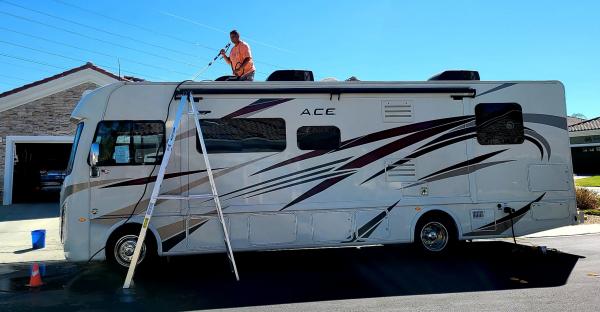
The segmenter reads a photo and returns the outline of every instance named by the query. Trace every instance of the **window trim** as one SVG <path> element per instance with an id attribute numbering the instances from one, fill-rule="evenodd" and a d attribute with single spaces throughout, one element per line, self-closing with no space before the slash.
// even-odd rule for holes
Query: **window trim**
<path id="1" fill-rule="evenodd" d="M 326 127 L 333 128 L 337 129 L 338 135 L 338 143 L 336 148 L 340 148 L 342 140 L 341 139 L 341 132 L 340 128 L 334 125 L 312 125 L 308 126 L 304 125 L 306 126 L 300 126 L 296 131 L 296 146 L 297 146 L 299 150 L 306 150 L 310 151 L 321 150 L 330 150 L 333 148 L 317 149 L 306 149 L 301 147 L 300 144 L 298 133 L 302 128 L 306 128 L 311 127 L 311 128 L 322 127 Z"/>
<path id="2" fill-rule="evenodd" d="M 513 102 L 498 102 L 496 103 L 479 103 L 474 107 L 475 125 L 475 131 L 477 143 L 482 146 L 488 146 L 509 145 L 519 145 L 525 143 L 525 124 L 522 107 L 519 103 Z M 512 105 L 516 105 L 518 108 L 521 115 L 521 124 L 523 131 L 521 136 L 521 140 L 517 143 L 490 144 L 482 143 L 479 137 L 479 129 L 477 123 L 477 108 L 483 105 L 500 105 L 498 104 Z"/>
<path id="3" fill-rule="evenodd" d="M 238 154 L 261 153 L 277 153 L 285 151 L 287 148 L 287 128 L 286 119 L 279 117 L 263 117 L 259 118 L 233 118 L 231 119 L 244 120 L 253 120 L 270 119 L 279 120 L 283 121 L 284 137 L 284 144 L 283 149 L 275 151 L 269 151 L 247 152 L 221 152 L 215 153 L 207 150 L 208 154 Z M 197 131 L 194 136 L 195 144 L 195 148 L 198 154 L 202 155 L 202 151 L 199 143 L 199 139 Z M 207 119 L 199 119 L 199 123 L 202 128 L 202 120 L 227 120 L 222 118 L 209 118 Z M 205 134 L 203 131 L 203 137 Z M 205 139 L 206 142 L 206 136 Z M 195 125 L 194 128 L 195 130 Z"/>
<path id="4" fill-rule="evenodd" d="M 161 145 L 159 146 L 163 148 L 163 157 L 166 144 L 166 123 L 162 120 L 100 120 L 97 124 L 93 135 L 91 144 L 94 143 L 98 133 L 100 123 L 105 122 L 131 122 L 132 124 L 137 122 L 142 123 L 159 123 L 163 125 L 163 133 Z M 161 163 L 156 161 L 153 163 L 141 163 L 143 164 L 135 163 L 120 164 L 106 165 L 98 165 L 98 167 L 108 167 L 131 166 L 151 166 L 158 165 Z M 88 150 L 87 164 L 90 165 L 89 160 L 89 152 Z M 130 134 L 130 148 L 133 143 Z M 133 132 L 133 126 L 131 130 Z M 162 162 L 162 156 L 161 159 Z"/>

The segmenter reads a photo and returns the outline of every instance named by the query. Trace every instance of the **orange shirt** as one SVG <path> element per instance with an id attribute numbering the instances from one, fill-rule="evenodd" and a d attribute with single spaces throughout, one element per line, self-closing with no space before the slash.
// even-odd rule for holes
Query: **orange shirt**
<path id="1" fill-rule="evenodd" d="M 240 42 L 232 48 L 229 58 L 230 58 L 232 67 L 236 76 L 241 76 L 255 71 L 255 69 L 252 58 L 251 51 L 249 45 L 244 42 L 240 40 Z M 235 71 L 236 67 L 240 65 L 246 57 L 250 57 L 250 60 L 242 67 Z"/>

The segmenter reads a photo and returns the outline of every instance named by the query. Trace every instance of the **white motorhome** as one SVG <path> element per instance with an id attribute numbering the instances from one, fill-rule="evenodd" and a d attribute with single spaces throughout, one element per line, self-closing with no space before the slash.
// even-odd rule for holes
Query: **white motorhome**
<path id="1" fill-rule="evenodd" d="M 432 254 L 446 251 L 454 241 L 522 235 L 578 222 L 566 119 L 564 88 L 559 81 L 483 81 L 447 71 L 433 80 L 420 82 L 307 81 L 144 83 L 119 82 L 96 90 L 84 96 L 71 114 L 78 127 L 61 196 L 61 235 L 67 258 L 74 261 L 108 260 L 125 266 L 129 264 L 168 136 L 181 95 L 191 91 L 197 101 L 202 128 L 234 252 L 243 251 L 382 244 L 415 243 Z M 158 256 L 224 252 L 223 232 L 212 200 L 158 200 L 140 259 Z M 211 193 L 197 137 L 192 111 L 183 118 L 162 187 L 162 193 L 183 195 Z"/>

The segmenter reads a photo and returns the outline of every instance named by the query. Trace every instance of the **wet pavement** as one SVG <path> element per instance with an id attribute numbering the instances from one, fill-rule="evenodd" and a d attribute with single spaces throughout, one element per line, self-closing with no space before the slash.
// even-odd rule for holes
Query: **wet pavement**
<path id="1" fill-rule="evenodd" d="M 160 265 L 136 273 L 135 288 L 125 291 L 121 289 L 124 273 L 103 263 L 78 264 L 63 262 L 46 262 L 42 278 L 45 285 L 37 289 L 30 289 L 25 285 L 29 282 L 30 264 L 14 264 L 0 265 L 0 311 L 31 311 L 36 310 L 53 311 L 84 310 L 184 310 L 247 307 L 276 304 L 431 294 L 440 294 L 548 287 L 558 287 L 566 284 L 575 266 L 583 255 L 565 253 L 550 249 L 544 254 L 536 248 L 499 241 L 466 243 L 453 255 L 435 258 L 419 255 L 407 246 L 374 247 L 357 249 L 328 249 L 293 251 L 239 253 L 236 259 L 240 270 L 241 282 L 235 282 L 224 254 L 175 257 L 161 261 Z"/>

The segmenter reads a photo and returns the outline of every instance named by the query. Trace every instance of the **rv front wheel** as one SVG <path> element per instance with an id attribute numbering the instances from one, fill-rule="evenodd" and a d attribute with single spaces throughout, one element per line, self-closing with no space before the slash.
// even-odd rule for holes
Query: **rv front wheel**
<path id="1" fill-rule="evenodd" d="M 107 259 L 110 263 L 122 268 L 126 269 L 128 268 L 136 246 L 139 233 L 139 229 L 131 227 L 113 233 L 107 243 L 106 248 L 106 255 Z M 140 265 L 150 262 L 156 255 L 156 248 L 152 236 L 149 232 L 142 246 L 142 247 L 137 264 Z"/>
<path id="2" fill-rule="evenodd" d="M 456 235 L 453 221 L 448 217 L 441 215 L 434 215 L 420 219 L 415 229 L 415 242 L 420 249 L 430 254 L 442 254 L 447 252 L 454 243 L 456 239 Z"/>

